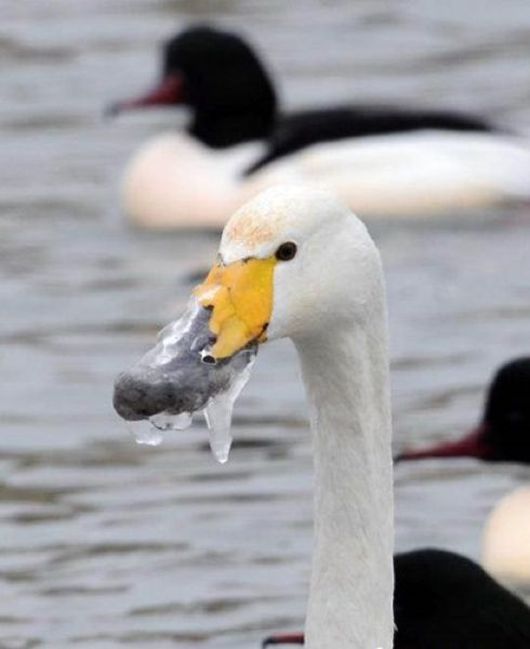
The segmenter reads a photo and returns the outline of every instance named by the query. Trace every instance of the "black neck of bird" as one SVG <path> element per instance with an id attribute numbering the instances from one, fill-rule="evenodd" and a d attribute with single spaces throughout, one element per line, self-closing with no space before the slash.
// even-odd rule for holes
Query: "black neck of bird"
<path id="1" fill-rule="evenodd" d="M 223 148 L 255 140 L 265 139 L 270 135 L 274 122 L 274 113 L 247 113 L 213 114 L 206 111 L 196 112 L 189 133 L 211 148 Z"/>

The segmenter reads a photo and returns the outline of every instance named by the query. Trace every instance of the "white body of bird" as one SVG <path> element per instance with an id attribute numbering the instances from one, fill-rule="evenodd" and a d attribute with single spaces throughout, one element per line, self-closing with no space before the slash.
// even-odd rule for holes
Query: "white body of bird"
<path id="1" fill-rule="evenodd" d="M 483 535 L 482 562 L 485 569 L 500 581 L 516 586 L 528 587 L 530 583 L 530 487 L 526 486 L 517 489 L 500 500 L 488 518 Z"/>
<path id="2" fill-rule="evenodd" d="M 387 217 L 423 217 L 487 207 L 503 203 L 523 200 L 530 197 L 530 149 L 514 137 L 485 133 L 468 133 L 445 131 L 417 131 L 390 135 L 352 138 L 313 145 L 269 164 L 248 177 L 242 174 L 257 156 L 260 144 L 248 144 L 221 151 L 212 150 L 185 134 L 175 133 L 158 136 L 141 147 L 126 169 L 122 185 L 123 210 L 133 223 L 145 228 L 170 229 L 193 227 L 222 228 L 229 214 L 262 190 L 279 183 L 313 183 L 333 191 L 352 209 L 364 218 Z"/>

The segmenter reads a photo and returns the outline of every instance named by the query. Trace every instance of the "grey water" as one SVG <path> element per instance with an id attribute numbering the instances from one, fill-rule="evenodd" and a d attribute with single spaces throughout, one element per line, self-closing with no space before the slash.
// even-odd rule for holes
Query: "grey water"
<path id="1" fill-rule="evenodd" d="M 0 648 L 9 649 L 86 647 L 92 649 L 191 647 L 243 649 L 256 646 L 267 632 L 301 629 L 307 592 L 311 543 L 311 452 L 304 400 L 293 351 L 287 343 L 265 346 L 235 411 L 231 460 L 222 467 L 209 455 L 205 425 L 169 435 L 158 448 L 138 447 L 111 409 L 112 379 L 152 345 L 156 331 L 182 309 L 193 284 L 214 258 L 218 235 L 196 233 L 152 234 L 130 230 L 119 213 L 117 191 L 120 172 L 132 151 L 150 135 L 185 122 L 185 115 L 150 112 L 110 122 L 101 118 L 104 104 L 148 87 L 157 74 L 156 43 L 189 23 L 210 21 L 245 32 L 259 47 L 278 82 L 284 104 L 291 107 L 351 101 L 446 106 L 479 112 L 510 128 L 530 130 L 530 9 L 521 0 L 456 2 L 359 0 L 242 2 L 235 0 L 4 0 L 0 5 L 0 273 L 0 368 L 2 379 L 0 393 Z M 530 207 L 421 223 L 382 223 L 373 229 L 386 265 L 390 313 L 395 449 L 456 437 L 477 422 L 486 386 L 495 368 L 507 359 L 530 351 Z M 482 524 L 497 499 L 529 478 L 529 470 L 503 465 L 483 467 L 470 460 L 445 463 L 430 462 L 396 468 L 397 549 L 438 545 L 479 557 Z"/>

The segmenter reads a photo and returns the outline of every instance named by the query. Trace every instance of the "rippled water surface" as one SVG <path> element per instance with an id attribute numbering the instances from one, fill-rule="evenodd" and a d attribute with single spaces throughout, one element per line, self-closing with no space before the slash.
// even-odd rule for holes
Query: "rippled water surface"
<path id="1" fill-rule="evenodd" d="M 0 189 L 1 349 L 0 618 L 0 646 L 6 649 L 63 648 L 255 647 L 266 632 L 300 628 L 305 607 L 311 539 L 311 458 L 304 403 L 293 352 L 286 343 L 265 348 L 236 410 L 235 447 L 228 465 L 219 467 L 208 454 L 204 425 L 174 436 L 158 449 L 138 448 L 110 409 L 112 378 L 149 346 L 157 329 L 181 309 L 192 284 L 213 258 L 217 237 L 205 234 L 155 235 L 127 230 L 119 215 L 115 189 L 126 158 L 147 136 L 184 118 L 155 112 L 108 123 L 100 117 L 104 103 L 148 86 L 155 73 L 155 43 L 189 21 L 216 19 L 220 24 L 244 30 L 261 48 L 280 84 L 285 103 L 292 106 L 344 100 L 413 102 L 424 105 L 448 105 L 481 112 L 511 127 L 530 127 L 530 11 L 526 2 L 376 2 L 267 2 L 147 0 L 4 0 L 0 7 L 1 141 Z M 490 373 L 506 358 L 529 351 L 530 301 L 530 211 L 522 208 L 512 212 L 426 224 L 378 224 L 374 231 L 386 264 L 390 305 L 396 447 L 457 436 L 476 421 Z M 503 465 L 483 468 L 468 460 L 449 465 L 432 462 L 397 468 L 397 545 L 401 549 L 431 544 L 479 555 L 481 523 L 497 498 L 529 477 L 527 471 Z"/>

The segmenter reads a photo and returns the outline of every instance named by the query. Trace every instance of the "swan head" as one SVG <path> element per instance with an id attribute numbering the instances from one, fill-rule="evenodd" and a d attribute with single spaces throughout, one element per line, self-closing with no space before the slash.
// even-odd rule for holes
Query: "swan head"
<path id="1" fill-rule="evenodd" d="M 292 339 L 307 338 L 330 328 L 351 327 L 352 320 L 366 317 L 374 285 L 380 278 L 378 253 L 364 225 L 330 193 L 302 186 L 278 186 L 265 191 L 239 209 L 228 222 L 223 232 L 217 262 L 203 284 L 194 291 L 202 306 L 211 310 L 210 326 L 217 340 L 211 351 L 214 358 L 228 357 L 249 343 L 288 337 Z"/>
<path id="2" fill-rule="evenodd" d="M 126 419 L 148 418 L 159 412 L 170 410 L 175 413 L 203 407 L 216 392 L 226 390 L 232 378 L 249 360 L 244 356 L 268 340 L 289 337 L 295 342 L 311 340 L 352 326 L 371 317 L 374 294 L 381 295 L 382 284 L 379 254 L 364 225 L 333 196 L 326 192 L 302 186 L 278 186 L 264 192 L 239 209 L 231 218 L 224 229 L 216 263 L 202 284 L 195 288 L 191 315 L 166 329 L 157 346 L 133 368 L 119 377 L 115 385 L 114 404 L 119 414 Z"/>
<path id="3" fill-rule="evenodd" d="M 214 147 L 224 147 L 248 140 L 263 138 L 271 131 L 276 112 L 276 95 L 266 70 L 250 46 L 239 35 L 200 25 L 191 27 L 176 34 L 163 45 L 160 81 L 148 92 L 134 99 L 115 103 L 109 109 L 109 113 L 114 115 L 127 110 L 158 106 L 172 106 L 185 105 L 192 111 L 194 120 L 189 131 L 207 144 Z"/>

